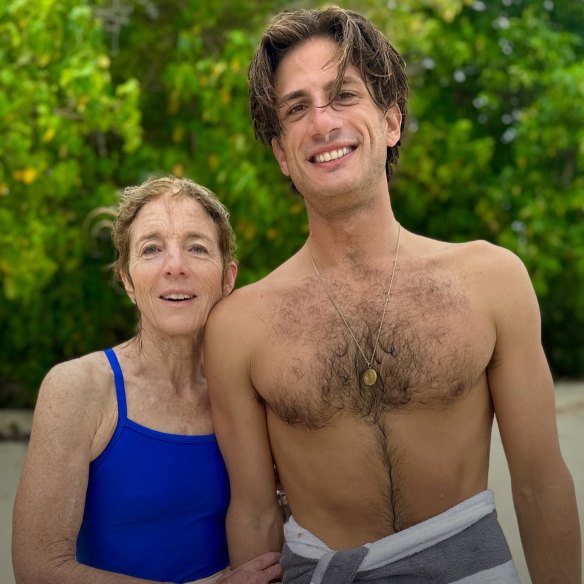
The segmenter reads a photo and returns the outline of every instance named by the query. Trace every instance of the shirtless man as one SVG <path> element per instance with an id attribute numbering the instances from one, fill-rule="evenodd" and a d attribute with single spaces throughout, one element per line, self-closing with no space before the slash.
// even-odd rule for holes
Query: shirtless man
<path id="1" fill-rule="evenodd" d="M 573 482 L 560 453 L 555 417 L 553 384 L 541 344 L 539 308 L 528 275 L 520 260 L 508 251 L 485 242 L 450 244 L 425 238 L 401 228 L 392 211 L 388 184 L 406 114 L 407 82 L 402 59 L 373 24 L 354 12 L 334 8 L 280 14 L 269 25 L 249 71 L 253 122 L 257 135 L 272 148 L 281 169 L 304 199 L 310 227 L 310 238 L 296 254 L 261 281 L 236 291 L 216 306 L 206 328 L 205 369 L 212 397 L 214 424 L 232 483 L 228 530 L 232 566 L 270 550 L 280 550 L 283 535 L 273 470 L 274 462 L 294 517 L 285 525 L 284 582 L 359 582 L 364 570 L 370 582 L 386 582 L 399 573 L 401 582 L 518 582 L 487 486 L 491 427 L 496 414 L 511 473 L 514 500 L 527 562 L 533 583 L 581 582 L 580 534 Z"/>

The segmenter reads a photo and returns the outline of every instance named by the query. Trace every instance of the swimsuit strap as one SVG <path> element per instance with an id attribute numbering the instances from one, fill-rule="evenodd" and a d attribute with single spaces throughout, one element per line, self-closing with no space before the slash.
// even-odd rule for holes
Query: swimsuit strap
<path id="1" fill-rule="evenodd" d="M 127 419 L 127 408 L 124 381 L 122 371 L 116 355 L 113 349 L 109 348 L 104 351 L 107 357 L 114 374 L 116 394 L 118 406 L 118 426 L 125 423 Z"/>

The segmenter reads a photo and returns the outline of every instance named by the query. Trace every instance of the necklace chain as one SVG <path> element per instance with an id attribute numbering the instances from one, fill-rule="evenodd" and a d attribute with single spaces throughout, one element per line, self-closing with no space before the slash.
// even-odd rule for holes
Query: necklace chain
<path id="1" fill-rule="evenodd" d="M 307 244 L 307 250 L 317 277 L 328 297 L 338 313 L 350 334 L 367 365 L 367 369 L 363 374 L 362 379 L 365 384 L 370 386 L 374 384 L 377 379 L 377 372 L 371 367 L 375 359 L 377 349 L 386 314 L 387 308 L 390 298 L 399 255 L 401 232 L 401 226 L 398 222 L 398 231 L 396 249 L 393 265 L 388 288 L 385 298 L 382 315 L 377 332 L 372 354 L 370 359 L 367 358 L 353 331 L 349 325 L 344 315 L 326 285 L 317 267 L 309 246 Z"/>

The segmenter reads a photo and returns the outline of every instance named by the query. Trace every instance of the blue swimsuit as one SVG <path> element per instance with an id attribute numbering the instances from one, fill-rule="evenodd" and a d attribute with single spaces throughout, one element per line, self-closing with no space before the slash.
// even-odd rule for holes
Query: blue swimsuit
<path id="1" fill-rule="evenodd" d="M 168 434 L 144 427 L 128 419 L 123 375 L 113 349 L 107 349 L 106 354 L 114 372 L 118 409 L 118 422 L 111 440 L 101 455 L 90 464 L 88 484 L 83 521 L 77 540 L 77 558 L 79 562 L 97 568 L 149 580 L 181 583 L 209 576 L 228 566 L 225 520 L 229 499 L 229 487 L 227 473 L 214 435 L 193 436 Z"/>

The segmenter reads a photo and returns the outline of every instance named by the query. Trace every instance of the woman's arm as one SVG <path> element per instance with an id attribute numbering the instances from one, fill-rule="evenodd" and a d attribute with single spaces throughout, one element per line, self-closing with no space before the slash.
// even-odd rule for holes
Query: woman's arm
<path id="1" fill-rule="evenodd" d="M 14 506 L 13 523 L 13 566 L 17 584 L 69 583 L 106 584 L 125 584 L 146 581 L 96 569 L 78 563 L 76 559 L 76 542 L 83 516 L 90 461 L 101 452 L 109 440 L 116 422 L 113 380 L 104 364 L 100 366 L 99 355 L 92 355 L 59 365 L 52 369 L 42 383 L 35 411 L 30 442 Z"/>

